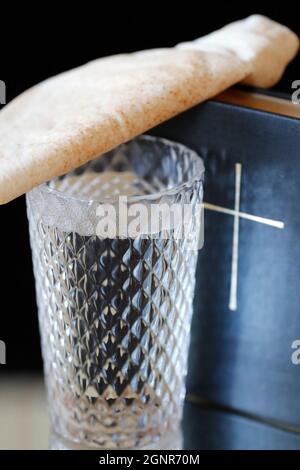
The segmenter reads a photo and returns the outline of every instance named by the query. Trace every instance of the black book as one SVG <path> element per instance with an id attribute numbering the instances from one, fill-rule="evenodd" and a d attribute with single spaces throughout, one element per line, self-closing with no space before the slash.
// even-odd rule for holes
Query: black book
<path id="1" fill-rule="evenodd" d="M 300 343 L 300 108 L 287 100 L 232 89 L 216 99 L 199 105 L 153 130 L 154 134 L 181 142 L 196 150 L 204 160 L 206 168 L 205 187 L 205 244 L 199 255 L 188 381 L 188 393 L 228 407 L 285 424 L 291 428 L 300 427 L 300 366 L 296 364 Z"/>

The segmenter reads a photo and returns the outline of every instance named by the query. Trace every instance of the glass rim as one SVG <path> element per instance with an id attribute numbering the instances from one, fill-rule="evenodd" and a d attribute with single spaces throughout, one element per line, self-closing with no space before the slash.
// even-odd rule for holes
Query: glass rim
<path id="1" fill-rule="evenodd" d="M 126 196 L 127 202 L 136 202 L 144 200 L 149 201 L 164 197 L 165 196 L 171 196 L 191 187 L 196 183 L 203 182 L 205 170 L 203 160 L 197 153 L 197 152 L 181 143 L 167 139 L 146 134 L 142 134 L 120 145 L 126 145 L 130 142 L 135 141 L 149 141 L 155 143 L 157 142 L 163 145 L 174 148 L 178 151 L 186 151 L 195 163 L 195 170 L 193 176 L 186 181 L 183 182 L 170 188 L 143 195 L 134 195 Z M 74 195 L 67 192 L 56 189 L 48 184 L 56 178 L 54 178 L 31 190 L 41 192 L 46 196 L 55 196 L 65 201 L 68 200 L 88 204 L 95 203 L 99 204 L 116 203 L 123 194 L 119 194 L 113 197 L 108 197 L 99 199 L 87 198 Z M 65 174 L 66 175 L 72 173 L 75 169 Z M 93 159 L 88 162 L 87 163 L 93 161 Z"/>

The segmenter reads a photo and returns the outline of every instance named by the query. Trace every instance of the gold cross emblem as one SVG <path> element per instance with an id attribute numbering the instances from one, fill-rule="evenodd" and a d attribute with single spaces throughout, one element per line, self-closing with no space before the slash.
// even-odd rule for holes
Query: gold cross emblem
<path id="1" fill-rule="evenodd" d="M 206 210 L 210 210 L 230 215 L 234 217 L 233 231 L 232 248 L 231 275 L 229 303 L 228 307 L 232 311 L 237 310 L 237 299 L 238 277 L 239 240 L 239 219 L 241 218 L 271 226 L 278 229 L 284 229 L 284 222 L 262 217 L 246 213 L 240 211 L 240 197 L 241 187 L 242 165 L 241 163 L 235 163 L 235 202 L 234 209 L 231 209 L 215 205 L 208 203 L 204 203 L 204 207 Z"/>

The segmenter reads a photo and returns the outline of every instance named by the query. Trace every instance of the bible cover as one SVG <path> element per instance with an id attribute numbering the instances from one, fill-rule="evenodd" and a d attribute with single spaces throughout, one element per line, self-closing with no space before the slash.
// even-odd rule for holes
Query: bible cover
<path id="1" fill-rule="evenodd" d="M 223 410 L 200 406 L 193 403 L 186 403 L 184 410 L 183 430 L 184 442 L 184 449 L 191 450 L 296 450 L 300 450 L 300 433 L 290 432 L 253 419 Z"/>
<path id="2" fill-rule="evenodd" d="M 292 363 L 292 343 L 300 337 L 300 130 L 299 109 L 288 101 L 234 90 L 213 100 L 192 109 L 155 129 L 154 134 L 181 142 L 196 150 L 204 160 L 206 169 L 205 186 L 205 238 L 204 247 L 199 254 L 188 380 L 188 393 L 199 396 L 209 401 L 293 427 L 300 427 L 300 366 Z"/>

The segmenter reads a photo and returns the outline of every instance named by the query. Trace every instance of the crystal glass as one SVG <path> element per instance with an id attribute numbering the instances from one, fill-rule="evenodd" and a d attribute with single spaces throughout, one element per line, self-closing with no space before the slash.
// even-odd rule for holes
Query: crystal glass
<path id="1" fill-rule="evenodd" d="M 27 196 L 27 205 L 39 316 L 39 321 L 51 426 L 50 448 L 59 449 L 103 449 L 180 448 L 179 429 L 183 404 L 197 255 L 197 248 L 189 246 L 189 233 L 199 229 L 196 213 L 202 201 L 203 162 L 196 153 L 181 145 L 149 136 L 141 136 L 65 175 L 32 190 Z M 148 209 L 162 204 L 192 207 L 192 217 L 186 221 L 176 218 L 171 222 L 159 213 L 154 212 L 160 223 L 155 233 L 141 223 L 139 235 L 124 234 L 124 227 L 106 236 L 97 234 L 100 213 L 107 203 L 116 208 L 117 220 L 122 219 L 122 212 L 138 204 Z M 127 206 L 119 206 L 120 196 L 126 196 Z M 184 224 L 188 229 L 177 235 Z"/>

